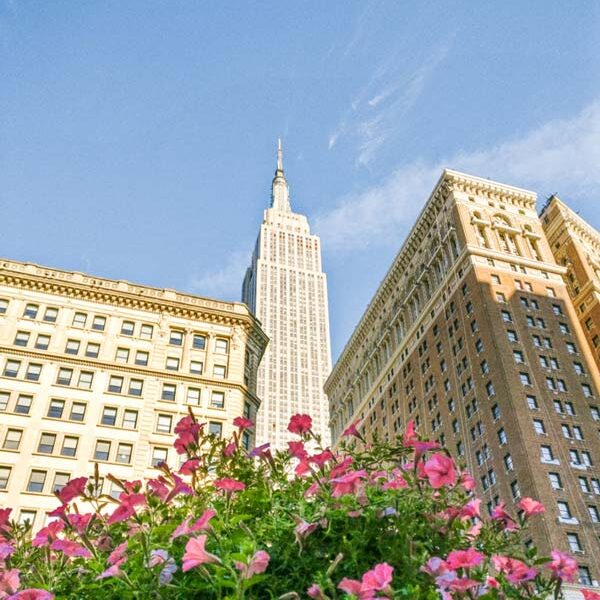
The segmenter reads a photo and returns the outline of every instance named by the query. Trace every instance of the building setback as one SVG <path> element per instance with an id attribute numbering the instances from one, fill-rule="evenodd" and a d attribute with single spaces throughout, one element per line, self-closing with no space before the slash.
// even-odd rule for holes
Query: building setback
<path id="1" fill-rule="evenodd" d="M 260 402 L 255 392 L 257 369 L 268 339 L 244 304 L 223 302 L 177 292 L 0 259 L 0 506 L 14 508 L 13 516 L 41 528 L 48 512 L 58 505 L 53 493 L 73 477 L 93 474 L 97 462 L 101 477 L 111 474 L 126 480 L 156 477 L 156 465 L 163 461 L 176 466 L 179 458 L 172 447 L 175 423 L 191 409 L 214 435 L 230 435 L 236 415 L 254 418 Z M 104 478 L 103 493 L 118 495 L 119 490 Z M 255 440 L 245 436 L 243 443 L 249 448 Z"/>
<path id="2" fill-rule="evenodd" d="M 331 367 L 327 288 L 326 277 L 322 269 L 319 237 L 310 233 L 307 217 L 291 210 L 288 184 L 284 174 L 281 141 L 279 141 L 277 168 L 272 184 L 271 207 L 265 210 L 254 252 L 243 282 L 242 298 L 260 321 L 270 340 L 258 373 L 258 394 L 262 401 L 257 424 L 257 444 L 270 443 L 275 447 L 284 447 L 288 437 L 287 426 L 290 416 L 296 413 L 311 414 L 315 431 L 321 434 L 324 444 L 329 444 L 329 406 L 322 387 Z"/>
<path id="3" fill-rule="evenodd" d="M 600 368 L 600 233 L 566 205 L 558 197 L 552 196 L 545 205 L 540 216 L 545 233 L 556 261 L 567 269 L 565 278 L 568 291 L 597 366 Z"/>
<path id="4" fill-rule="evenodd" d="M 576 554 L 580 566 L 580 583 L 589 584 L 600 579 L 600 498 L 599 375 L 563 279 L 566 269 L 555 261 L 536 212 L 536 196 L 532 192 L 449 170 L 445 170 L 324 386 L 329 398 L 333 441 L 338 442 L 343 429 L 357 418 L 366 436 L 395 437 L 412 418 L 421 433 L 444 444 L 475 475 L 483 505 L 488 511 L 504 499 L 509 507 L 521 497 L 530 496 L 543 501 L 547 512 L 533 522 L 529 536 L 544 556 L 554 547 Z"/>

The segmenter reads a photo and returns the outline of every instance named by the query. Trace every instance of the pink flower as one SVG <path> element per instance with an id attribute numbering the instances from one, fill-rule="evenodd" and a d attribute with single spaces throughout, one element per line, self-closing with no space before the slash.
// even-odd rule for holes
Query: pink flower
<path id="1" fill-rule="evenodd" d="M 451 569 L 454 570 L 461 568 L 469 569 L 470 568 L 479 566 L 485 559 L 485 555 L 472 548 L 469 548 L 465 550 L 456 550 L 449 553 L 446 559 L 447 566 Z"/>
<path id="2" fill-rule="evenodd" d="M 36 547 L 41 547 L 49 545 L 53 540 L 57 539 L 59 533 L 64 529 L 65 525 L 63 521 L 56 520 L 51 522 L 44 528 L 40 529 L 32 541 L 32 545 Z"/>
<path id="3" fill-rule="evenodd" d="M 311 456 L 308 460 L 313 463 L 320 467 L 324 466 L 328 462 L 334 459 L 334 455 L 329 449 L 325 449 L 324 451 L 318 454 Z"/>
<path id="4" fill-rule="evenodd" d="M 310 416 L 305 414 L 297 414 L 292 416 L 288 425 L 288 431 L 295 434 L 302 435 L 310 431 L 312 427 L 312 420 Z"/>
<path id="5" fill-rule="evenodd" d="M 403 446 L 411 446 L 414 442 L 418 440 L 415 429 L 415 425 L 414 420 L 410 420 L 407 424 L 405 432 L 403 438 Z"/>
<path id="6" fill-rule="evenodd" d="M 8 596 L 6 600 L 54 600 L 55 596 L 51 593 L 45 590 L 37 589 L 26 589 L 16 593 L 10 596 Z"/>
<path id="7" fill-rule="evenodd" d="M 353 458 L 349 456 L 342 461 L 333 466 L 329 474 L 330 479 L 336 478 L 346 473 L 352 464 L 353 462 Z"/>
<path id="8" fill-rule="evenodd" d="M 509 532 L 518 530 L 518 526 L 514 519 L 504 510 L 505 504 L 504 502 L 500 502 L 497 506 L 493 508 L 491 515 L 491 519 L 501 522 L 503 529 Z"/>
<path id="9" fill-rule="evenodd" d="M 63 552 L 66 556 L 73 557 L 89 558 L 92 556 L 89 550 L 76 542 L 64 539 L 56 539 L 50 544 L 50 549 Z"/>
<path id="10" fill-rule="evenodd" d="M 147 482 L 147 487 L 151 490 L 153 494 L 159 498 L 164 502 L 169 494 L 169 489 L 161 479 L 164 479 L 162 478 L 158 479 L 152 479 Z"/>
<path id="11" fill-rule="evenodd" d="M 4 597 L 9 594 L 14 594 L 18 589 L 20 585 L 20 573 L 19 569 L 13 569 L 0 571 L 0 598 Z"/>
<path id="12" fill-rule="evenodd" d="M 250 429 L 254 427 L 254 425 L 253 421 L 247 418 L 241 416 L 237 416 L 233 421 L 233 425 L 237 427 L 241 430 L 248 429 Z"/>
<path id="13" fill-rule="evenodd" d="M 465 577 L 461 578 L 458 577 L 449 583 L 449 589 L 459 592 L 463 592 L 473 588 L 481 585 L 480 582 Z"/>
<path id="14" fill-rule="evenodd" d="M 146 497 L 142 494 L 129 494 L 125 492 L 122 492 L 119 497 L 119 501 L 120 505 L 115 510 L 108 519 L 108 523 L 111 524 L 127 520 L 132 516 L 136 514 L 135 506 L 146 504 Z"/>
<path id="15" fill-rule="evenodd" d="M 297 542 L 301 544 L 301 541 L 317 529 L 319 525 L 318 523 L 310 523 L 302 519 L 299 519 L 296 526 L 294 530 Z"/>
<path id="16" fill-rule="evenodd" d="M 221 563 L 218 557 L 205 551 L 205 547 L 207 536 L 205 535 L 201 535 L 195 538 L 192 538 L 187 542 L 184 555 L 182 569 L 184 573 L 200 565 L 208 563 Z"/>
<path id="17" fill-rule="evenodd" d="M 94 516 L 92 513 L 81 514 L 77 513 L 73 513 L 66 516 L 69 523 L 80 535 L 84 533 L 88 526 Z"/>
<path id="18" fill-rule="evenodd" d="M 270 443 L 266 442 L 268 443 L 263 444 L 252 449 L 250 453 L 250 457 L 257 457 L 269 459 L 273 457 L 270 450 Z"/>
<path id="19" fill-rule="evenodd" d="M 246 486 L 244 483 L 232 478 L 224 478 L 213 481 L 213 485 L 218 489 L 225 492 L 230 493 L 244 490 Z"/>
<path id="20" fill-rule="evenodd" d="M 471 518 L 475 518 L 480 517 L 480 511 L 481 499 L 475 497 L 462 507 L 460 511 L 460 516 L 466 519 Z"/>
<path id="21" fill-rule="evenodd" d="M 514 585 L 534 579 L 537 573 L 535 569 L 527 566 L 526 564 L 519 560 L 504 556 L 494 555 L 492 558 L 492 562 L 497 571 L 506 575 L 508 582 Z"/>
<path id="22" fill-rule="evenodd" d="M 198 423 L 190 414 L 180 420 L 173 431 L 179 436 L 174 443 L 174 446 L 178 454 L 185 454 L 189 446 L 197 446 L 199 441 L 199 435 L 203 425 Z"/>
<path id="23" fill-rule="evenodd" d="M 521 499 L 518 505 L 524 512 L 525 516 L 530 517 L 534 515 L 540 514 L 545 512 L 545 508 L 543 504 L 529 497 L 526 497 Z"/>
<path id="24" fill-rule="evenodd" d="M 303 441 L 288 441 L 288 451 L 291 456 L 300 459 L 304 459 L 309 455 L 305 449 Z"/>
<path id="25" fill-rule="evenodd" d="M 234 441 L 230 441 L 227 445 L 223 451 L 223 455 L 227 457 L 231 457 L 232 456 L 236 453 L 237 449 L 237 443 Z"/>
<path id="26" fill-rule="evenodd" d="M 316 600 L 326 600 L 327 598 L 322 591 L 320 587 L 316 584 L 312 584 L 308 590 L 307 591 L 307 595 L 311 598 L 315 599 Z"/>
<path id="27" fill-rule="evenodd" d="M 585 600 L 600 600 L 600 593 L 591 591 L 589 590 L 582 589 L 581 591 Z"/>
<path id="28" fill-rule="evenodd" d="M 206 509 L 201 517 L 194 522 L 190 527 L 189 523 L 190 519 L 189 517 L 181 524 L 177 527 L 171 536 L 172 540 L 184 535 L 188 535 L 199 531 L 211 529 L 209 522 L 217 514 L 214 509 Z"/>
<path id="29" fill-rule="evenodd" d="M 476 485 L 476 481 L 470 473 L 463 471 L 461 475 L 460 482 L 463 488 L 467 491 L 471 491 L 475 489 Z"/>
<path id="30" fill-rule="evenodd" d="M 56 492 L 56 495 L 60 501 L 65 505 L 75 498 L 83 495 L 85 492 L 86 485 L 88 481 L 88 477 L 79 477 L 69 481 L 60 491 Z"/>
<path id="31" fill-rule="evenodd" d="M 362 422 L 360 418 L 349 425 L 342 433 L 342 437 L 347 437 L 352 436 L 361 439 L 363 438 L 357 428 L 357 426 Z"/>
<path id="32" fill-rule="evenodd" d="M 0 537 L 0 561 L 4 561 L 7 558 L 13 553 L 15 549 L 11 544 L 4 541 Z"/>
<path id="33" fill-rule="evenodd" d="M 251 559 L 248 565 L 239 561 L 235 561 L 235 565 L 244 579 L 249 579 L 254 575 L 263 573 L 267 568 L 269 563 L 270 557 L 268 553 L 262 550 L 258 550 Z"/>
<path id="34" fill-rule="evenodd" d="M 345 578 L 338 584 L 338 588 L 347 593 L 355 596 L 360 600 L 371 600 L 375 598 L 375 592 L 382 591 L 389 596 L 391 593 L 389 586 L 392 580 L 393 568 L 386 563 L 382 563 L 375 566 L 372 570 L 365 573 L 360 581 Z"/>
<path id="35" fill-rule="evenodd" d="M 367 477 L 367 472 L 364 470 L 359 470 L 350 472 L 338 478 L 330 480 L 334 487 L 332 494 L 333 497 L 338 497 L 349 494 L 357 495 L 362 489 L 363 484 L 362 480 Z"/>
<path id="36" fill-rule="evenodd" d="M 127 560 L 123 558 L 112 565 L 108 567 L 108 568 L 95 578 L 95 580 L 101 580 L 106 578 L 115 577 L 120 577 L 124 575 L 124 573 L 120 568 L 122 564 Z"/>
<path id="37" fill-rule="evenodd" d="M 109 565 L 113 565 L 124 562 L 126 559 L 126 553 L 128 545 L 128 542 L 126 541 L 117 546 L 110 554 L 107 560 Z"/>
<path id="38" fill-rule="evenodd" d="M 548 565 L 548 566 L 556 578 L 560 579 L 567 582 L 573 582 L 578 568 L 577 564 L 574 558 L 568 554 L 555 550 L 551 552 L 552 561 Z"/>
<path id="39" fill-rule="evenodd" d="M 439 454 L 433 454 L 427 461 L 424 466 L 424 471 L 429 480 L 430 485 L 435 489 L 441 488 L 446 485 L 451 486 L 456 483 L 457 476 L 453 460 L 445 455 Z"/>
<path id="40" fill-rule="evenodd" d="M 9 527 L 9 523 L 10 515 L 12 508 L 3 508 L 5 509 L 0 509 L 0 530 L 4 529 L 2 530 L 8 531 Z"/>

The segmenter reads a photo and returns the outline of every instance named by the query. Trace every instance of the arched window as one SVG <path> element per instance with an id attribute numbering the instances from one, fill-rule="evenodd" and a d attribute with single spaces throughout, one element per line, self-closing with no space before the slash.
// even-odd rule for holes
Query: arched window
<path id="1" fill-rule="evenodd" d="M 532 230 L 531 226 L 525 225 L 524 227 L 526 240 L 527 239 L 530 251 L 534 259 L 540 261 L 542 260 L 538 245 L 537 239 L 535 237 Z"/>

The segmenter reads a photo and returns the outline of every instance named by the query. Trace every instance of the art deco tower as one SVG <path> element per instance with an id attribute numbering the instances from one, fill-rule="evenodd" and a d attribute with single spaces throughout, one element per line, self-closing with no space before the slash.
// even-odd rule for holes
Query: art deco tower
<path id="1" fill-rule="evenodd" d="M 330 344 L 326 277 L 322 270 L 319 236 L 311 235 L 307 217 L 292 211 L 288 184 L 284 174 L 281 141 L 279 140 L 276 171 L 272 184 L 271 207 L 266 209 L 251 262 L 244 279 L 242 298 L 261 322 L 270 340 L 267 350 L 258 371 L 258 395 L 262 400 L 257 419 L 257 444 L 269 442 L 275 447 L 282 447 L 288 438 L 286 429 L 290 416 L 296 413 L 306 413 L 312 416 L 315 431 L 321 433 L 324 443 L 328 444 L 330 439 L 328 402 L 323 390 L 323 384 L 331 369 Z"/>

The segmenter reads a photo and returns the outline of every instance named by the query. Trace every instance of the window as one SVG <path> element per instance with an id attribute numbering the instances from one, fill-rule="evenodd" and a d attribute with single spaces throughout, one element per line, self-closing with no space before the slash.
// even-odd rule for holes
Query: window
<path id="1" fill-rule="evenodd" d="M 132 450 L 133 448 L 131 444 L 119 443 L 117 447 L 117 452 L 115 461 L 118 463 L 130 464 L 132 455 Z"/>
<path id="2" fill-rule="evenodd" d="M 224 408 L 224 402 L 225 396 L 224 392 L 218 391 L 212 391 L 211 395 L 211 399 L 210 406 L 213 408 Z"/>
<path id="3" fill-rule="evenodd" d="M 512 458 L 510 454 L 508 454 L 504 456 L 503 460 L 506 471 L 513 471 L 514 467 Z"/>
<path id="4" fill-rule="evenodd" d="M 552 448 L 549 446 L 541 446 L 541 458 L 542 462 L 549 463 L 554 463 L 555 460 L 553 455 Z"/>
<path id="5" fill-rule="evenodd" d="M 3 449 L 12 450 L 18 450 L 19 448 L 22 436 L 22 430 L 12 429 L 8 429 L 4 440 Z"/>
<path id="6" fill-rule="evenodd" d="M 78 438 L 73 436 L 65 436 L 60 453 L 63 456 L 75 457 L 77 453 L 78 443 Z"/>
<path id="7" fill-rule="evenodd" d="M 41 453 L 52 454 L 56 443 L 56 434 L 48 433 L 42 433 L 38 445 L 37 452 Z"/>
<path id="8" fill-rule="evenodd" d="M 37 337 L 35 344 L 35 348 L 39 350 L 47 350 L 49 346 L 50 340 L 51 339 L 49 335 L 41 334 L 40 333 Z"/>
<path id="9" fill-rule="evenodd" d="M 92 325 L 92 329 L 95 330 L 99 331 L 103 331 L 105 330 L 106 322 L 106 317 L 97 315 L 93 317 Z"/>
<path id="10" fill-rule="evenodd" d="M 83 422 L 85 417 L 86 408 L 86 404 L 74 402 L 72 406 L 70 416 L 70 420 L 74 421 Z"/>
<path id="11" fill-rule="evenodd" d="M 575 344 L 571 342 L 566 342 L 566 346 L 569 353 L 571 354 L 575 354 L 577 353 L 577 349 Z"/>
<path id="12" fill-rule="evenodd" d="M 536 397 L 532 395 L 528 395 L 526 396 L 528 407 L 532 410 L 538 410 L 539 408 Z"/>
<path id="13" fill-rule="evenodd" d="M 564 380 L 560 379 L 557 379 L 557 384 L 559 391 L 564 392 L 568 391 L 565 383 Z"/>
<path id="14" fill-rule="evenodd" d="M 228 351 L 228 340 L 220 338 L 215 339 L 215 352 L 217 353 L 221 353 L 226 354 Z"/>
<path id="15" fill-rule="evenodd" d="M 600 514 L 596 506 L 588 506 L 588 512 L 590 516 L 590 520 L 594 523 L 599 523 L 600 521 Z"/>
<path id="16" fill-rule="evenodd" d="M 545 427 L 543 421 L 538 419 L 533 419 L 534 429 L 537 435 L 546 435 L 546 432 Z"/>
<path id="17" fill-rule="evenodd" d="M 7 410 L 9 401 L 10 399 L 10 393 L 5 391 L 0 391 L 0 411 L 4 412 L 5 411 Z"/>
<path id="18" fill-rule="evenodd" d="M 167 461 L 168 452 L 167 448 L 158 447 L 154 447 L 152 450 L 151 466 L 156 467 L 163 463 Z"/>
<path id="19" fill-rule="evenodd" d="M 186 402 L 189 404 L 200 405 L 201 399 L 201 390 L 196 388 L 188 388 L 187 391 Z"/>
<path id="20" fill-rule="evenodd" d="M 35 304 L 27 304 L 24 310 L 23 317 L 32 319 L 36 319 L 38 314 L 39 306 Z"/>
<path id="21" fill-rule="evenodd" d="M 58 309 L 54 307 L 47 307 L 44 314 L 43 319 L 44 321 L 52 323 L 55 323 L 57 319 L 58 313 Z"/>
<path id="22" fill-rule="evenodd" d="M 600 409 L 596 406 L 592 406 L 590 407 L 591 415 L 594 421 L 600 421 Z"/>
<path id="23" fill-rule="evenodd" d="M 42 369 L 42 364 L 29 364 L 25 375 L 25 379 L 29 381 L 39 381 Z"/>
<path id="24" fill-rule="evenodd" d="M 35 520 L 37 512 L 34 510 L 21 510 L 19 516 L 18 522 L 23 525 L 27 524 L 33 524 Z"/>
<path id="25" fill-rule="evenodd" d="M 143 339 L 148 339 L 148 340 L 152 339 L 153 333 L 153 326 L 151 325 L 146 324 L 142 324 L 140 330 L 140 338 Z"/>
<path id="26" fill-rule="evenodd" d="M 9 302 L 8 300 L 4 299 L 0 299 L 0 314 L 6 314 Z"/>
<path id="27" fill-rule="evenodd" d="M 548 369 L 549 368 L 549 364 L 548 360 L 546 356 L 539 356 L 539 359 L 541 367 L 544 368 Z"/>
<path id="28" fill-rule="evenodd" d="M 214 378 L 220 379 L 224 379 L 226 375 L 226 367 L 222 365 L 214 365 L 213 370 L 213 374 Z"/>
<path id="29" fill-rule="evenodd" d="M 500 445 L 503 445 L 507 443 L 507 438 L 505 430 L 502 427 L 499 431 L 498 429 L 497 435 Z"/>
<path id="30" fill-rule="evenodd" d="M 498 405 L 496 404 L 494 404 L 491 409 L 492 416 L 494 421 L 498 420 L 500 417 L 500 410 Z"/>
<path id="31" fill-rule="evenodd" d="M 546 381 L 547 387 L 549 390 L 556 391 L 556 385 L 552 377 L 546 377 Z"/>
<path id="32" fill-rule="evenodd" d="M 121 328 L 121 335 L 128 336 L 130 337 L 133 336 L 135 327 L 135 323 L 130 321 L 123 321 Z"/>
<path id="33" fill-rule="evenodd" d="M 48 417 L 58 419 L 62 418 L 65 406 L 65 401 L 58 399 L 52 399 L 50 402 L 47 414 Z"/>
<path id="34" fill-rule="evenodd" d="M 503 310 L 502 312 L 501 310 L 502 319 L 504 322 L 511 323 L 512 321 L 512 317 L 510 312 L 505 310 Z"/>
<path id="35" fill-rule="evenodd" d="M 585 375 L 585 371 L 583 366 L 582 363 L 578 362 L 574 362 L 573 364 L 576 374 L 581 375 Z"/>
<path id="36" fill-rule="evenodd" d="M 218 422 L 214 422 L 212 421 L 210 422 L 209 423 L 209 434 L 215 436 L 219 438 L 222 437 L 222 423 Z"/>
<path id="37" fill-rule="evenodd" d="M 18 331 L 16 334 L 13 344 L 17 346 L 26 347 L 28 344 L 30 338 L 30 334 L 28 332 Z"/>
<path id="38" fill-rule="evenodd" d="M 507 335 L 510 342 L 518 342 L 518 338 L 517 333 L 513 330 L 507 330 Z"/>
<path id="39" fill-rule="evenodd" d="M 496 285 L 500 285 L 501 284 L 501 280 L 499 276 L 495 274 L 492 274 L 491 277 L 492 283 Z"/>
<path id="40" fill-rule="evenodd" d="M 164 400 L 171 401 L 175 401 L 176 395 L 176 385 L 164 383 L 163 385 L 161 397 Z"/>
<path id="41" fill-rule="evenodd" d="M 0 490 L 5 490 L 8 488 L 8 484 L 10 477 L 11 471 L 11 467 L 4 466 L 0 466 Z"/>
<path id="42" fill-rule="evenodd" d="M 532 386 L 531 379 L 528 373 L 524 372 L 520 372 L 519 375 L 521 383 L 525 386 Z"/>
<path id="43" fill-rule="evenodd" d="M 128 394 L 134 396 L 141 396 L 143 389 L 143 380 L 135 379 L 130 379 L 129 385 Z"/>
<path id="44" fill-rule="evenodd" d="M 93 372 L 82 371 L 79 376 L 78 387 L 84 389 L 88 389 L 88 390 L 92 388 L 93 378 Z"/>
<path id="45" fill-rule="evenodd" d="M 540 318 L 537 318 L 536 321 L 539 328 L 545 329 L 546 327 L 544 319 Z"/>
<path id="46" fill-rule="evenodd" d="M 511 482 L 510 486 L 511 490 L 511 493 L 514 500 L 516 500 L 521 497 L 519 496 L 521 495 L 519 485 L 517 481 L 516 480 L 512 482 Z"/>
<path id="47" fill-rule="evenodd" d="M 573 429 L 573 433 L 576 440 L 582 441 L 585 439 L 584 438 L 581 427 L 574 424 Z"/>
<path id="48" fill-rule="evenodd" d="M 171 433 L 172 425 L 172 415 L 159 414 L 157 418 L 156 431 L 162 433 Z"/>
<path id="49" fill-rule="evenodd" d="M 58 472 L 55 474 L 54 481 L 52 487 L 52 493 L 59 492 L 64 488 L 69 481 L 71 477 L 69 473 L 62 473 Z"/>
<path id="50" fill-rule="evenodd" d="M 66 354 L 77 355 L 79 351 L 80 347 L 80 341 L 72 339 L 68 339 L 65 348 L 65 352 Z"/>
<path id="51" fill-rule="evenodd" d="M 565 323 L 559 323 L 559 329 L 561 333 L 565 334 L 569 334 L 570 332 L 570 330 L 567 324 Z"/>
<path id="52" fill-rule="evenodd" d="M 195 349 L 204 350 L 206 345 L 206 336 L 201 334 L 194 334 L 193 336 L 192 347 Z"/>
<path id="53" fill-rule="evenodd" d="M 563 312 L 561 306 L 557 304 L 552 304 L 552 309 L 554 314 L 558 316 L 563 314 Z"/>
<path id="54" fill-rule="evenodd" d="M 122 427 L 135 430 L 137 427 L 138 411 L 126 409 L 123 414 Z"/>
<path id="55" fill-rule="evenodd" d="M 14 412 L 21 414 L 29 414 L 33 400 L 33 397 L 29 395 L 20 394 L 17 399 L 15 406 Z"/>
<path id="56" fill-rule="evenodd" d="M 113 407 L 104 407 L 102 412 L 101 423 L 103 425 L 107 425 L 112 426 L 116 425 L 117 413 L 117 408 Z"/>
<path id="57" fill-rule="evenodd" d="M 129 359 L 129 355 L 130 353 L 129 349 L 120 347 L 116 350 L 115 358 L 115 362 L 123 363 L 127 363 Z"/>
<path id="58" fill-rule="evenodd" d="M 580 384 L 582 385 L 582 389 L 585 397 L 593 397 L 592 389 L 590 385 L 586 384 Z"/>
<path id="59" fill-rule="evenodd" d="M 91 342 L 90 341 L 87 345 L 85 353 L 86 358 L 87 357 L 94 358 L 98 358 L 100 348 L 100 344 Z"/>
<path id="60" fill-rule="evenodd" d="M 121 393 L 123 386 L 124 378 L 119 376 L 110 376 L 109 382 L 108 391 L 112 393 Z"/>
<path id="61" fill-rule="evenodd" d="M 592 586 L 593 582 L 589 568 L 585 566 L 579 566 L 579 584 L 586 586 Z"/>
<path id="62" fill-rule="evenodd" d="M 558 501 L 557 504 L 560 518 L 569 520 L 573 517 L 572 516 L 568 503 L 565 501 Z"/>
<path id="63" fill-rule="evenodd" d="M 14 360 L 7 360 L 5 366 L 3 374 L 6 377 L 13 377 L 13 378 L 17 377 L 20 368 L 21 362 Z"/>
<path id="64" fill-rule="evenodd" d="M 572 402 L 566 401 L 565 400 L 565 405 L 566 413 L 571 416 L 575 416 L 575 412 L 574 407 Z"/>
<path id="65" fill-rule="evenodd" d="M 28 492 L 38 493 L 42 493 L 45 483 L 47 472 L 39 470 L 32 470 L 30 476 L 28 483 L 26 488 Z"/>
<path id="66" fill-rule="evenodd" d="M 182 331 L 174 330 L 170 330 L 169 344 L 177 346 L 182 346 L 183 344 L 184 334 Z"/>
<path id="67" fill-rule="evenodd" d="M 73 374 L 73 370 L 65 368 L 60 368 L 58 374 L 56 383 L 59 385 L 65 385 L 67 386 L 71 384 Z"/>
<path id="68" fill-rule="evenodd" d="M 137 351 L 136 353 L 135 360 L 135 364 L 138 365 L 142 366 L 146 366 L 148 365 L 149 357 L 149 353 L 146 351 Z"/>
<path id="69" fill-rule="evenodd" d="M 190 361 L 190 373 L 192 374 L 196 374 L 201 375 L 203 371 L 203 363 L 199 361 Z"/>
<path id="70" fill-rule="evenodd" d="M 110 453 L 110 449 L 111 445 L 110 441 L 106 441 L 98 440 L 96 444 L 94 455 L 94 459 L 97 460 L 108 461 Z"/>
<path id="71" fill-rule="evenodd" d="M 587 451 L 582 451 L 581 455 L 582 455 L 583 464 L 588 467 L 592 467 L 593 463 L 591 458 L 591 454 Z"/>
<path id="72" fill-rule="evenodd" d="M 524 357 L 523 352 L 518 350 L 514 350 L 513 353 L 514 359 L 517 364 L 524 364 Z"/>
<path id="73" fill-rule="evenodd" d="M 583 552 L 583 550 L 578 534 L 574 533 L 567 533 L 567 538 L 569 545 L 571 551 L 575 553 L 579 553 Z"/>
<path id="74" fill-rule="evenodd" d="M 529 316 L 527 316 L 526 319 L 527 325 L 530 327 L 535 327 L 535 321 L 533 317 Z"/>
<path id="75" fill-rule="evenodd" d="M 477 339 L 475 343 L 475 347 L 476 351 L 478 354 L 482 352 L 484 348 L 483 343 L 481 339 Z"/>
<path id="76" fill-rule="evenodd" d="M 82 328 L 86 326 L 87 318 L 87 314 L 80 312 L 76 312 L 74 316 L 72 324 L 74 327 L 78 327 Z"/>
<path id="77" fill-rule="evenodd" d="M 548 474 L 550 482 L 552 488 L 556 490 L 561 490 L 562 488 L 562 482 L 559 473 L 552 472 L 548 473 Z"/>
<path id="78" fill-rule="evenodd" d="M 496 301 L 500 303 L 506 303 L 506 298 L 503 292 L 496 292 Z"/>
<path id="79" fill-rule="evenodd" d="M 570 429 L 568 425 L 566 424 L 562 424 L 561 426 L 561 430 L 564 438 L 571 439 L 572 437 Z"/>
<path id="80" fill-rule="evenodd" d="M 167 357 L 165 366 L 166 370 L 178 371 L 179 369 L 180 362 L 179 358 L 175 357 Z"/>

